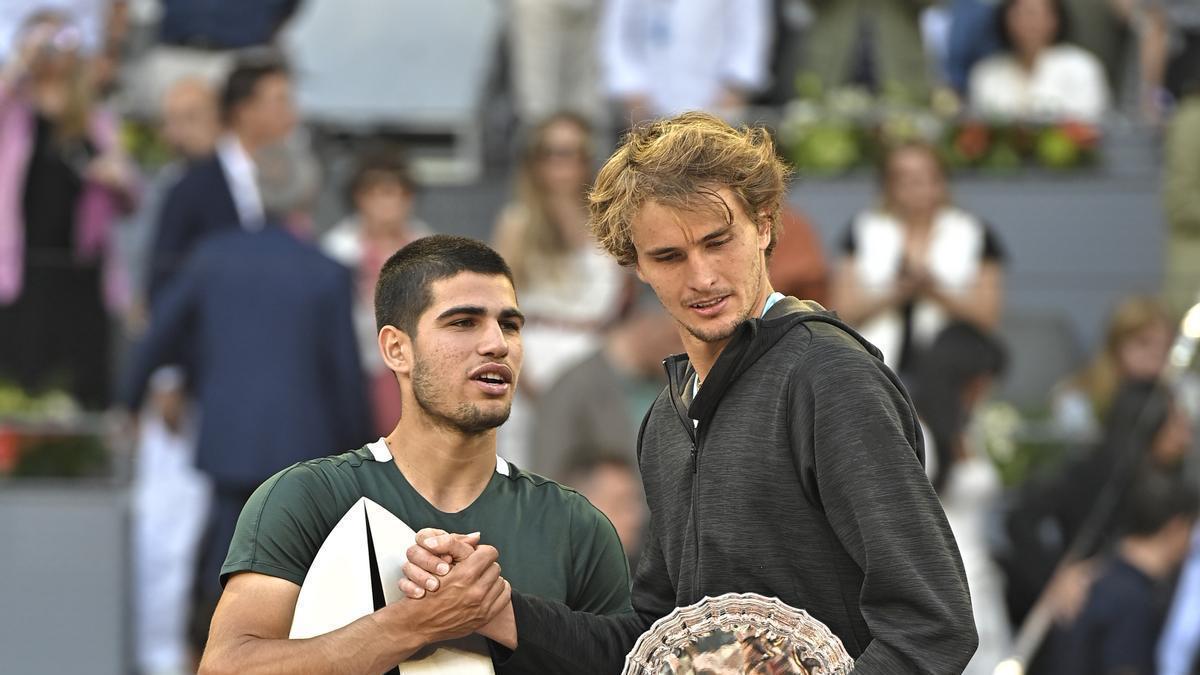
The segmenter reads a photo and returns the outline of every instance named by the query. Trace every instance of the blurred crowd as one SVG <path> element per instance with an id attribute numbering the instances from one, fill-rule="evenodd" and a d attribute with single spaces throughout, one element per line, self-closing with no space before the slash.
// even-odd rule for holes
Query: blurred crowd
<path id="1" fill-rule="evenodd" d="M 509 162 L 511 197 L 483 230 L 512 267 L 522 308 L 526 359 L 512 416 L 501 432 L 500 452 L 520 465 L 575 487 L 611 518 L 632 561 L 645 515 L 635 453 L 639 422 L 664 383 L 661 358 L 681 349 L 676 327 L 636 278 L 597 249 L 587 229 L 586 191 L 617 131 L 643 120 L 699 108 L 737 119 L 812 92 L 851 85 L 922 106 L 949 101 L 978 117 L 1107 123 L 1119 119 L 1164 130 L 1163 198 L 1168 246 L 1161 296 L 1132 295 L 1115 308 L 1091 363 L 1046 393 L 1050 426 L 1069 451 L 1014 483 L 1002 475 L 989 451 L 979 415 L 1013 359 L 1000 336 L 1008 255 L 1000 228 L 955 203 L 949 170 L 936 147 L 918 138 L 892 145 L 878 161 L 878 189 L 827 250 L 801 207 L 789 207 L 770 271 L 775 290 L 822 303 L 863 332 L 905 382 L 923 422 L 928 473 L 954 528 L 970 582 L 981 640 L 969 673 L 987 673 L 1013 650 L 1017 629 L 1031 616 L 1051 626 L 1033 664 L 1034 673 L 1200 673 L 1200 544 L 1193 463 L 1196 405 L 1167 363 L 1180 319 L 1200 288 L 1200 4 L 1189 0 L 513 0 L 504 3 L 503 59 L 519 143 Z M 397 249 L 446 225 L 417 217 L 420 184 L 402 146 L 368 140 L 344 184 L 331 186 L 321 170 L 330 162 L 309 144 L 283 37 L 290 23 L 318 0 L 0 0 L 0 379 L 32 395 L 61 390 L 86 411 L 124 410 L 135 416 L 134 555 L 138 669 L 149 674 L 188 672 L 219 590 L 216 575 L 242 505 L 256 485 L 290 463 L 356 447 L 389 432 L 401 413 L 397 382 L 377 354 L 373 291 L 381 264 Z M 341 215 L 327 222 L 317 216 L 317 198 L 329 189 L 342 195 Z M 369 13 L 381 0 L 355 0 L 344 11 Z"/>

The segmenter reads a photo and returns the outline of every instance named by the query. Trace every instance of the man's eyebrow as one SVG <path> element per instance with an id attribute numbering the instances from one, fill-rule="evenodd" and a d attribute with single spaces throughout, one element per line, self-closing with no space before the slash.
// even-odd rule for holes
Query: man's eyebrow
<path id="1" fill-rule="evenodd" d="M 670 253 L 677 251 L 679 247 L 661 247 L 647 251 L 646 255 L 653 257 L 658 257 Z"/>
<path id="2" fill-rule="evenodd" d="M 437 320 L 443 320 L 455 316 L 463 315 L 470 316 L 486 316 L 488 313 L 487 309 L 481 306 L 473 305 L 459 305 L 447 309 L 437 316 Z M 504 319 L 516 318 L 524 322 L 526 317 L 519 309 L 512 307 L 502 310 L 499 315 L 499 318 Z"/>
<path id="3" fill-rule="evenodd" d="M 437 316 L 437 319 L 440 320 L 457 315 L 482 316 L 486 315 L 487 311 L 484 307 L 475 305 L 459 305 L 447 309 Z"/>
<path id="4" fill-rule="evenodd" d="M 720 228 L 706 235 L 701 239 L 701 243 L 707 243 L 725 236 L 732 230 L 732 225 L 725 225 Z M 678 247 L 669 246 L 648 250 L 645 255 L 656 257 L 677 251 Z"/>
<path id="5" fill-rule="evenodd" d="M 503 319 L 518 318 L 523 324 L 527 318 L 519 309 L 513 308 L 504 309 L 500 314 L 500 318 Z"/>
<path id="6" fill-rule="evenodd" d="M 702 238 L 701 242 L 708 242 L 722 237 L 728 234 L 732 229 L 732 225 L 726 225 Z"/>

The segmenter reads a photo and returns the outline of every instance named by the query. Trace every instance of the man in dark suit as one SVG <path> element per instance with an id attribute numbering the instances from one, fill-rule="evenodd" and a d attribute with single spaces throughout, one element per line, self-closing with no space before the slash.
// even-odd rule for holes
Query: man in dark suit
<path id="1" fill-rule="evenodd" d="M 187 373 L 201 410 L 196 456 L 198 468 L 210 477 L 214 490 L 208 537 L 204 543 L 200 571 L 200 610 L 213 607 L 219 594 L 218 571 L 242 507 L 254 488 L 274 473 L 294 463 L 328 454 L 330 448 L 355 448 L 371 439 L 364 380 L 351 315 L 352 281 L 347 270 L 270 219 L 254 231 L 234 227 L 206 237 L 161 292 L 153 307 L 149 328 L 135 350 L 122 388 L 122 402 L 130 412 L 139 408 L 150 374 L 183 348 L 190 356 Z M 258 183 L 266 214 L 294 214 L 315 188 L 315 168 L 307 173 L 309 187 L 296 188 L 304 165 L 282 149 L 270 148 L 260 153 Z"/>
<path id="2" fill-rule="evenodd" d="M 259 53 L 243 57 L 235 66 L 227 79 L 220 96 L 220 112 L 226 131 L 212 154 L 194 161 L 168 193 L 159 216 L 148 276 L 148 296 L 152 302 L 195 247 L 209 235 L 238 228 L 253 229 L 261 226 L 264 213 L 255 180 L 253 156 L 261 148 L 282 141 L 295 126 L 296 116 L 292 99 L 289 74 L 283 61 L 271 54 Z"/>

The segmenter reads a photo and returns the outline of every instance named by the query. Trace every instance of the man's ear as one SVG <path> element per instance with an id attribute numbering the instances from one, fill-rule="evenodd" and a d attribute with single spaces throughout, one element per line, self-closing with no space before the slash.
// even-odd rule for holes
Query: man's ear
<path id="1" fill-rule="evenodd" d="M 385 325 L 378 334 L 378 345 L 381 356 L 389 369 L 398 374 L 410 374 L 413 366 L 413 349 L 411 339 L 407 333 L 391 325 Z"/>
<path id="2" fill-rule="evenodd" d="M 756 224 L 760 250 L 765 250 L 769 246 L 774 222 L 773 215 L 769 212 L 765 210 L 759 212 Z"/>

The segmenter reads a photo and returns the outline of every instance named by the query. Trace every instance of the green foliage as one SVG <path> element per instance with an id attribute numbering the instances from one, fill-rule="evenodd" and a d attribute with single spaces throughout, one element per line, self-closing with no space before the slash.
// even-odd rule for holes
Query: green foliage
<path id="1" fill-rule="evenodd" d="M 106 475 L 110 469 L 110 455 L 93 419 L 84 414 L 72 398 L 60 389 L 38 393 L 30 393 L 11 383 L 0 381 L 0 475 L 15 478 L 71 478 Z"/>
<path id="2" fill-rule="evenodd" d="M 80 412 L 78 404 L 64 391 L 52 389 L 44 392 L 36 393 L 28 392 L 15 384 L 0 380 L 0 418 L 43 419 L 66 419 L 78 416 Z"/>
<path id="3" fill-rule="evenodd" d="M 1070 441 L 1052 430 L 1048 410 L 1022 412 L 1012 405 L 1004 402 L 992 402 L 985 405 L 977 415 L 976 422 L 988 455 L 997 469 L 1005 486 L 1012 487 L 1022 484 L 1031 476 L 1049 471 L 1062 462 L 1072 445 Z"/>
<path id="4" fill-rule="evenodd" d="M 141 167 L 148 170 L 153 170 L 163 166 L 171 159 L 172 153 L 162 139 L 155 126 L 144 122 L 125 121 L 120 128 L 120 143 L 125 152 Z"/>
<path id="5" fill-rule="evenodd" d="M 826 91 L 812 74 L 801 74 L 796 83 L 798 97 L 787 106 L 779 127 L 780 142 L 787 157 L 801 175 L 834 176 L 868 167 L 894 144 L 921 140 L 936 147 L 951 169 L 1003 173 L 1036 166 L 1056 171 L 1081 169 L 1095 165 L 1099 159 L 1099 131 L 1094 127 L 1074 121 L 1049 122 L 977 119 L 963 115 L 960 101 L 949 91 L 937 91 L 928 103 L 919 101 L 895 85 L 876 97 L 864 89 L 851 87 Z"/>
<path id="6" fill-rule="evenodd" d="M 18 458 L 11 472 L 13 478 L 74 478 L 104 475 L 109 470 L 109 454 L 101 438 L 91 435 L 55 435 L 23 437 L 19 444 Z"/>

